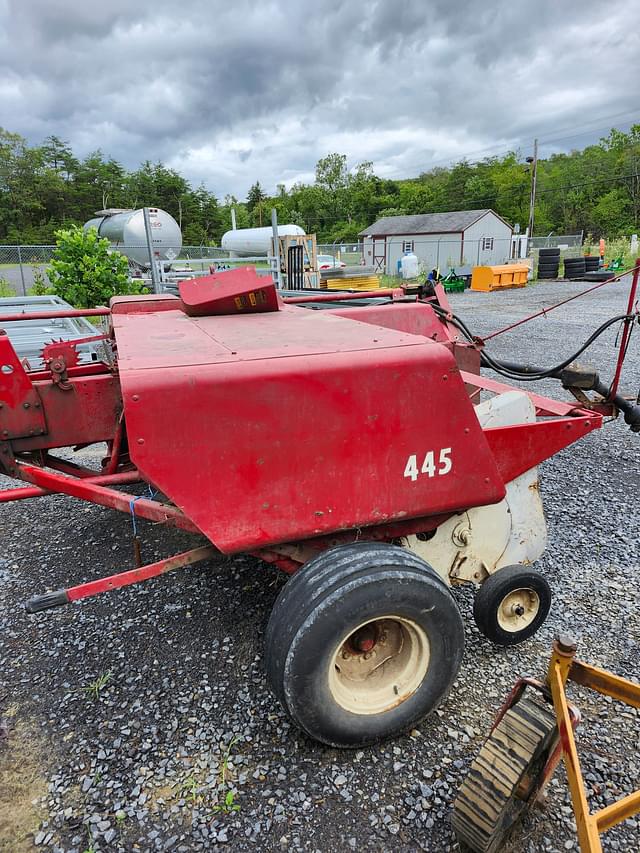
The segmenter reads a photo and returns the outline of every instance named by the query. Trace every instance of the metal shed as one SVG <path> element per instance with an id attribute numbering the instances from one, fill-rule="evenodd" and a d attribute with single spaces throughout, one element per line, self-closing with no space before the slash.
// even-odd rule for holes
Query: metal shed
<path id="1" fill-rule="evenodd" d="M 462 272 L 469 272 L 472 266 L 505 263 L 511 255 L 512 227 L 492 209 L 384 217 L 361 232 L 359 236 L 363 238 L 364 263 L 379 273 L 396 274 L 400 260 L 405 253 L 412 252 L 417 256 L 425 270 L 437 268 L 446 273 L 451 266 Z"/>

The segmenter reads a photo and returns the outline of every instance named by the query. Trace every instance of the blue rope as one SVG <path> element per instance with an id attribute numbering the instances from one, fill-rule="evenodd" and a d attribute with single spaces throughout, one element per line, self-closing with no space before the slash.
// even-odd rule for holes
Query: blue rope
<path id="1" fill-rule="evenodd" d="M 142 498 L 147 497 L 152 500 L 154 499 L 157 494 L 157 490 L 153 492 L 149 484 L 147 488 L 147 493 L 136 497 L 131 500 L 129 504 L 132 522 L 133 532 L 134 537 L 137 537 L 137 528 L 135 510 L 135 503 Z"/>

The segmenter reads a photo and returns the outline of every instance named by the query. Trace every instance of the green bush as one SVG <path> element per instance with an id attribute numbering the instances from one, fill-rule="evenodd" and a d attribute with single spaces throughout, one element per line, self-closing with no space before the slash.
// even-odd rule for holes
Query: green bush
<path id="1" fill-rule="evenodd" d="M 111 251 L 109 241 L 99 236 L 95 227 L 85 231 L 78 225 L 69 229 L 56 231 L 56 246 L 48 273 L 52 286 L 52 292 L 76 307 L 83 308 L 106 305 L 112 296 L 139 291 L 129 280 L 127 259 L 118 252 Z"/>
<path id="2" fill-rule="evenodd" d="M 0 277 L 0 297 L 11 297 L 15 296 L 15 292 L 8 282 L 4 277 Z"/>
<path id="3" fill-rule="evenodd" d="M 41 270 L 36 268 L 33 272 L 33 285 L 28 292 L 30 296 L 39 296 L 48 295 L 54 292 L 53 289 L 49 285 L 44 275 Z"/>

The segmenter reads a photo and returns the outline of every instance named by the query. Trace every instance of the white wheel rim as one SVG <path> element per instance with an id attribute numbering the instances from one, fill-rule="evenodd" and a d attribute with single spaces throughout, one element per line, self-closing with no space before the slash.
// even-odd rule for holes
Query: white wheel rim
<path id="1" fill-rule="evenodd" d="M 523 630 L 530 626 L 538 614 L 540 607 L 540 600 L 538 594 L 532 588 L 520 588 L 510 592 L 501 601 L 497 611 L 497 621 L 501 629 L 510 633 L 515 633 Z"/>
<path id="2" fill-rule="evenodd" d="M 330 662 L 328 677 L 330 691 L 335 702 L 347 711 L 356 714 L 369 715 L 383 713 L 403 703 L 419 688 L 429 668 L 430 656 L 430 645 L 426 634 L 422 628 L 411 620 L 393 614 L 363 623 L 353 630 L 339 642 Z"/>

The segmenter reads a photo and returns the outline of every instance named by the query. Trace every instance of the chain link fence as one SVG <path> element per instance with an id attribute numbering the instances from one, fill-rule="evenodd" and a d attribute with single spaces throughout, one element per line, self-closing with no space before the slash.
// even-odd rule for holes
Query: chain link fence
<path id="1" fill-rule="evenodd" d="M 345 243 L 337 244 L 333 243 L 331 244 L 318 244 L 317 249 L 318 255 L 326 256 L 327 259 L 332 258 L 339 262 L 343 262 L 348 266 L 360 266 L 364 264 L 363 255 L 363 247 L 362 243 Z"/>
<path id="2" fill-rule="evenodd" d="M 0 296 L 28 295 L 37 284 L 47 288 L 50 284 L 47 273 L 56 245 L 0 245 Z M 230 251 L 214 246 L 190 246 L 162 247 L 162 254 L 168 264 L 186 271 L 207 272 L 212 265 L 219 266 L 216 261 L 222 262 L 239 263 L 239 259 L 232 259 Z M 147 258 L 147 249 L 146 244 L 118 247 L 120 251 L 130 252 L 141 262 Z M 252 259 L 247 260 L 249 264 L 268 267 L 268 259 L 264 258 L 264 265 Z"/>
<path id="3" fill-rule="evenodd" d="M 436 267 L 445 275 L 452 267 L 460 274 L 469 274 L 473 266 L 503 263 L 528 257 L 535 271 L 540 248 L 561 248 L 561 258 L 581 255 L 583 251 L 583 232 L 570 235 L 551 235 L 529 239 L 520 234 L 507 239 L 487 237 L 475 240 L 465 240 L 460 237 L 414 236 L 391 236 L 378 240 L 317 244 L 320 266 L 333 263 L 350 267 L 370 267 L 376 272 L 391 275 L 399 275 L 401 259 L 405 253 L 412 252 L 417 255 L 421 269 L 426 272 Z M 55 245 L 0 245 L 0 296 L 28 295 L 36 285 L 49 286 L 47 271 L 55 249 Z M 269 267 L 268 259 L 235 259 L 230 252 L 217 246 L 197 245 L 185 245 L 173 248 L 162 247 L 162 261 L 179 273 L 205 273 L 212 269 L 222 269 L 244 262 L 260 269 Z M 146 263 L 147 251 L 146 243 L 117 248 L 125 253 L 130 250 L 140 263 Z"/>
<path id="4" fill-rule="evenodd" d="M 582 247 L 584 232 L 581 231 L 579 234 L 565 235 L 555 235 L 551 234 L 545 237 L 536 237 L 530 238 L 528 242 L 530 251 L 542 248 L 580 249 Z"/>
<path id="5" fill-rule="evenodd" d="M 527 261 L 536 267 L 540 248 L 560 248 L 562 258 L 580 256 L 583 251 L 583 232 L 567 235 L 551 235 L 529 239 L 522 235 L 515 234 L 510 238 L 484 237 L 473 240 L 466 240 L 460 237 L 414 236 L 388 235 L 386 239 L 367 241 L 363 244 L 335 243 L 318 245 L 318 254 L 337 263 L 343 262 L 348 266 L 371 266 L 375 272 L 398 276 L 402 256 L 408 252 L 416 253 L 422 271 L 428 271 L 434 268 L 445 274 L 454 268 L 459 274 L 468 275 L 474 266 L 502 264 L 519 260 Z"/>

